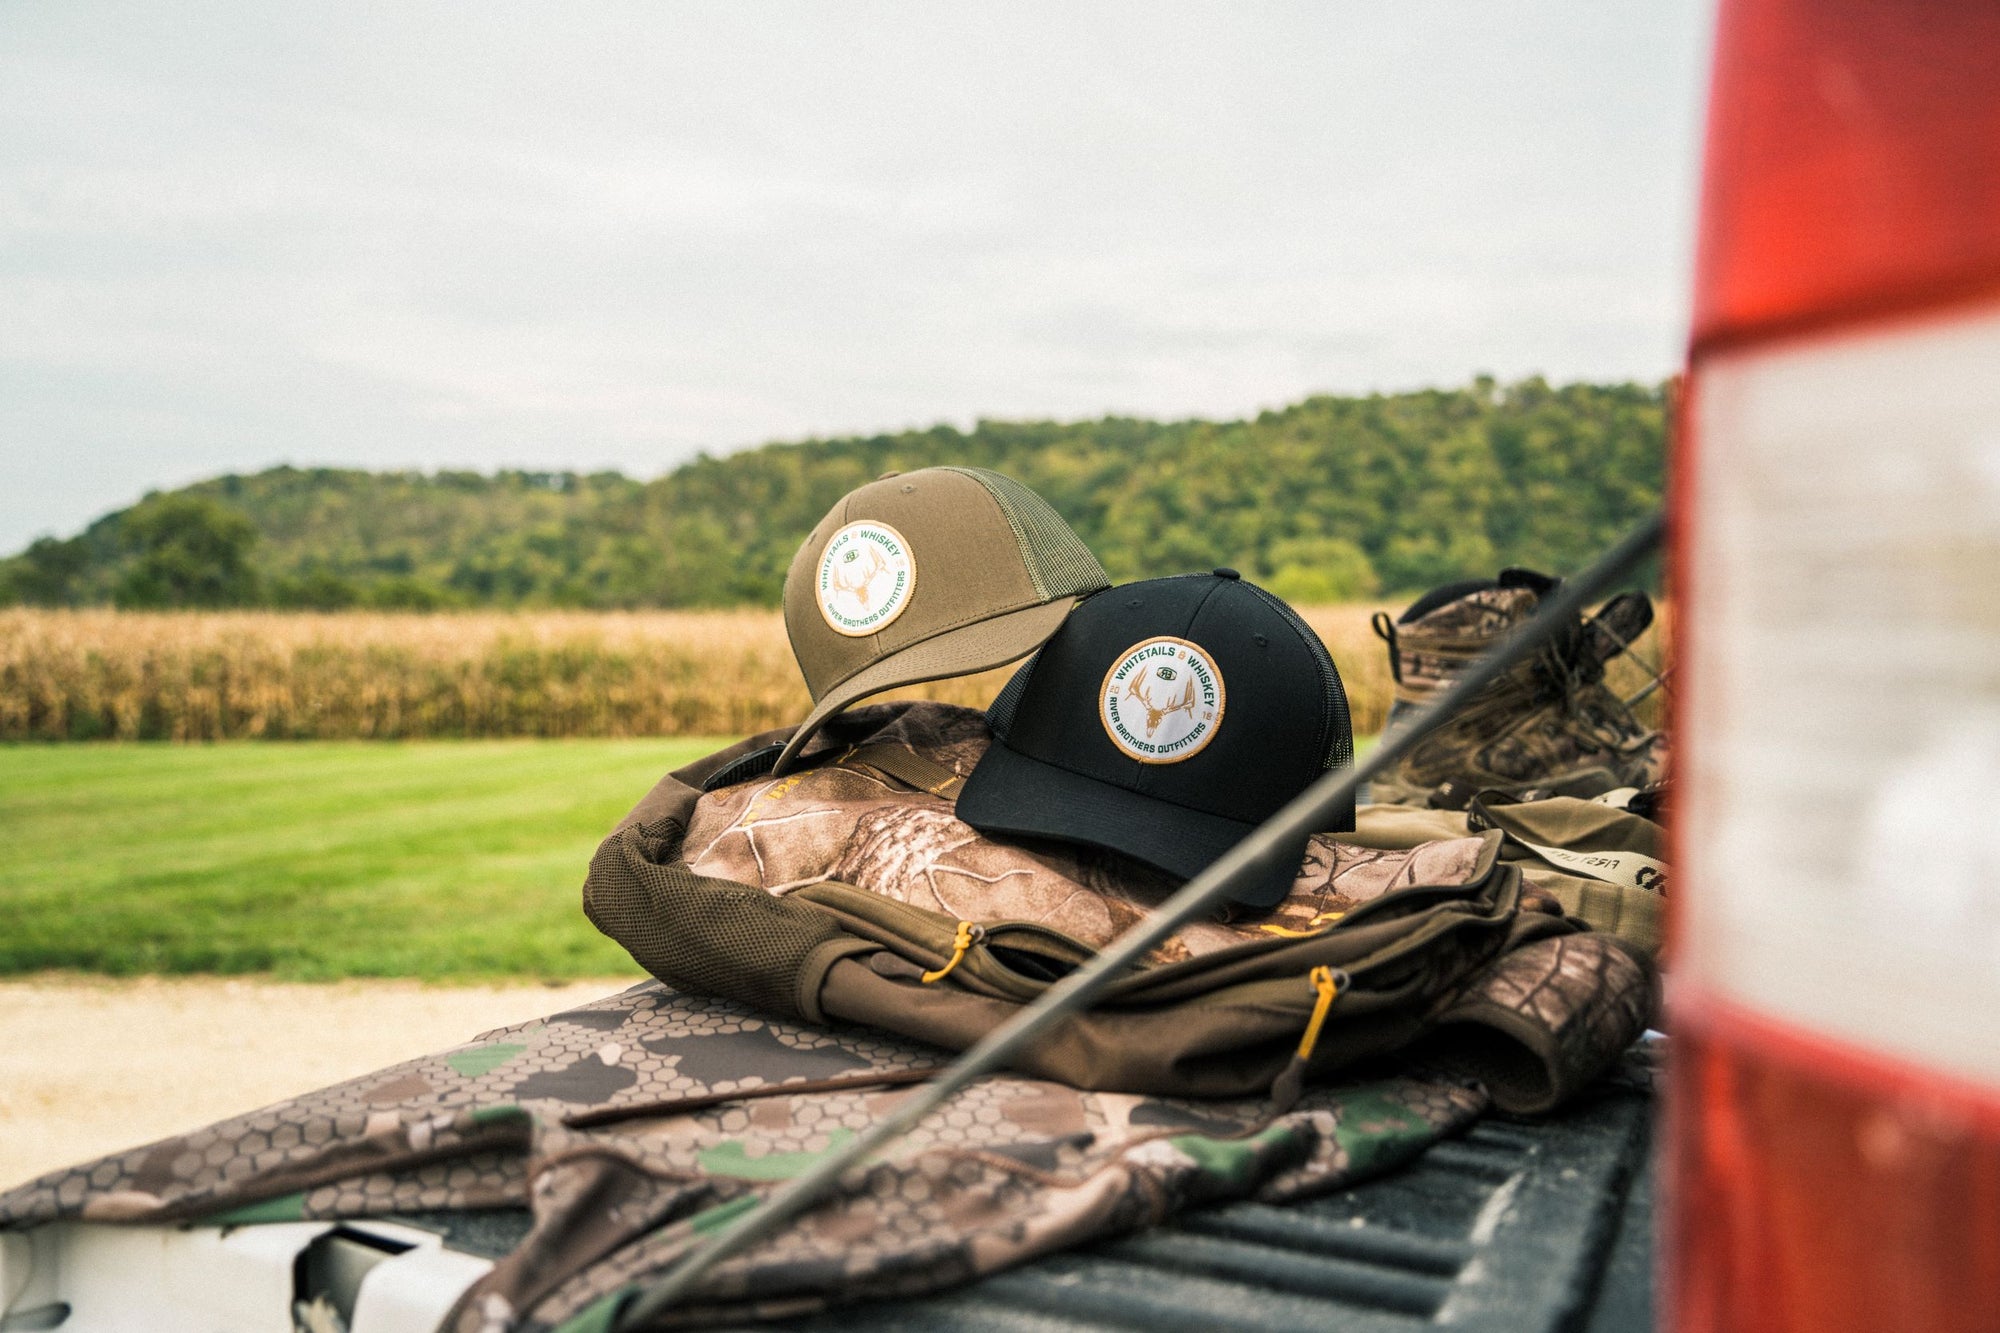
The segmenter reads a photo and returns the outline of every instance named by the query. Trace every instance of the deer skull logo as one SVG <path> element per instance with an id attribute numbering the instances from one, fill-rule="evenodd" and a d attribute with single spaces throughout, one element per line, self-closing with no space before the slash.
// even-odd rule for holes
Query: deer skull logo
<path id="1" fill-rule="evenodd" d="M 870 602 L 870 588 L 874 581 L 887 570 L 888 565 L 878 548 L 871 544 L 846 550 L 832 571 L 831 584 L 836 598 L 844 596 L 852 600 L 857 608 L 865 610 Z"/>
<path id="2" fill-rule="evenodd" d="M 1221 672 L 1209 652 L 1191 641 L 1163 636 L 1135 643 L 1112 663 L 1098 696 L 1101 721 L 1111 742 L 1128 756 L 1150 764 L 1173 764 L 1191 757 L 1208 745 L 1222 719 L 1225 696 Z"/>
<path id="3" fill-rule="evenodd" d="M 1146 733 L 1150 737 L 1156 733 L 1162 721 L 1170 714 L 1184 711 L 1192 718 L 1195 710 L 1196 698 L 1193 678 L 1189 678 L 1177 693 L 1170 689 L 1161 692 L 1159 698 L 1153 697 L 1151 681 L 1156 677 L 1164 683 L 1171 682 L 1176 674 L 1171 667 L 1160 667 L 1150 673 L 1138 672 L 1128 681 L 1126 695 L 1139 703 L 1146 712 Z"/>
<path id="4" fill-rule="evenodd" d="M 915 584 L 917 570 L 907 542 L 893 529 L 878 522 L 865 520 L 845 526 L 830 538 L 820 557 L 816 585 L 819 609 L 828 626 L 844 636 L 862 636 L 877 633 L 908 608 Z"/>

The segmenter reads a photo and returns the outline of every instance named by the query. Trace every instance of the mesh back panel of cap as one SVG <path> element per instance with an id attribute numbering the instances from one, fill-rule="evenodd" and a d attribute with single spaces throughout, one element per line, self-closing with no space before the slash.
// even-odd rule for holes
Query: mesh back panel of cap
<path id="1" fill-rule="evenodd" d="M 586 915 L 598 929 L 620 943 L 645 970 L 676 988 L 740 1001 L 768 1013 L 802 1019 L 795 983 L 813 949 L 844 934 L 829 915 L 801 901 L 770 895 L 761 888 L 694 873 L 681 857 L 683 829 L 671 819 L 625 828 L 604 841 L 593 858 L 583 892 Z"/>
<path id="2" fill-rule="evenodd" d="M 1002 474 L 979 468 L 951 468 L 979 482 L 992 495 L 1014 533 L 1034 588 L 1044 602 L 1109 587 L 1110 580 L 1097 559 L 1053 509 L 1030 488 Z"/>
<path id="3" fill-rule="evenodd" d="M 1007 682 L 988 707 L 986 717 L 989 728 L 996 737 L 1004 741 L 1011 730 L 1020 702 L 1040 655 L 1039 649 Z"/>

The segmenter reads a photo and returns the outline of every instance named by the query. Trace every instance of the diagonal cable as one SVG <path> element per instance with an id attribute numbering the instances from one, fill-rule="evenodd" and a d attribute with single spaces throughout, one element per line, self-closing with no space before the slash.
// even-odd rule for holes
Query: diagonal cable
<path id="1" fill-rule="evenodd" d="M 1536 615 L 1475 662 L 1450 689 L 1383 738 L 1364 761 L 1322 777 L 1136 925 L 964 1053 L 935 1079 L 905 1099 L 894 1111 L 718 1231 L 638 1295 L 616 1318 L 615 1330 L 638 1330 L 688 1296 L 715 1266 L 770 1235 L 822 1199 L 847 1172 L 888 1145 L 972 1081 L 1006 1067 L 1014 1054 L 1055 1024 L 1087 1007 L 1102 989 L 1180 927 L 1220 906 L 1238 884 L 1259 876 L 1291 851 L 1374 777 L 1397 762 L 1470 699 L 1575 621 L 1584 609 L 1619 583 L 1664 541 L 1664 516 L 1656 511 L 1584 571 L 1545 597 Z"/>

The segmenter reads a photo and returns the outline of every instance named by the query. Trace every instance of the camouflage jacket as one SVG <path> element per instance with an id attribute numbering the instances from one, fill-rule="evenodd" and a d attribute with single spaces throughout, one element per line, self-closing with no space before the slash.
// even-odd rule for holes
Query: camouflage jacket
<path id="1" fill-rule="evenodd" d="M 712 1230 L 877 1118 L 948 1053 L 881 1033 L 768 1020 L 733 1002 L 688 996 L 653 981 L 582 1008 L 486 1034 L 473 1042 L 185 1134 L 50 1174 L 0 1196 L 0 1229 L 63 1221 L 228 1224 L 358 1217 L 450 1208 L 529 1207 L 534 1224 L 522 1244 L 462 1296 L 445 1326 L 456 1333 L 596 1333 L 647 1277 L 657 1276 Z M 977 1082 L 784 1233 L 720 1267 L 674 1322 L 683 1325 L 796 1315 L 834 1303 L 912 1295 L 951 1285 L 1065 1246 L 1148 1226 L 1194 1204 L 1245 1197 L 1277 1202 L 1337 1188 L 1396 1166 L 1477 1116 L 1487 1099 L 1476 1085 L 1398 1075 L 1309 1091 L 1282 1116 L 1262 1100 L 1198 1101 L 1091 1092 L 1011 1075 Z"/>

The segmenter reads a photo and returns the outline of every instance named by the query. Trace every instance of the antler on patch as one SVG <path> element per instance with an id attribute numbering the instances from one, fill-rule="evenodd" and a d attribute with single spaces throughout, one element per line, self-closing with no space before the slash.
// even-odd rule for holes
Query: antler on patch
<path id="1" fill-rule="evenodd" d="M 1191 677 L 1184 683 L 1179 698 L 1157 705 L 1150 696 L 1150 691 L 1140 689 L 1142 681 L 1150 684 L 1153 673 L 1149 670 L 1137 674 L 1128 681 L 1126 695 L 1140 703 L 1147 713 L 1146 731 L 1149 737 L 1154 733 L 1165 716 L 1173 712 L 1186 711 L 1192 718 L 1195 708 L 1195 683 Z"/>

